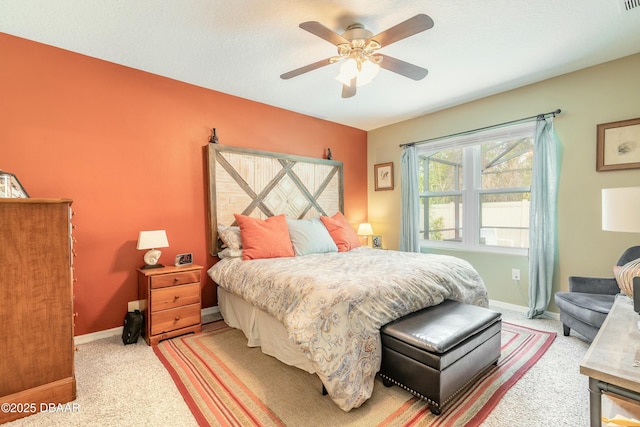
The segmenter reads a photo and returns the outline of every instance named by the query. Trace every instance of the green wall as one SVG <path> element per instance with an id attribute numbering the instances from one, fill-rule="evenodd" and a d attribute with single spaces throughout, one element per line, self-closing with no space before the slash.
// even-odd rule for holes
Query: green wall
<path id="1" fill-rule="evenodd" d="M 368 188 L 369 220 L 376 234 L 382 235 L 384 247 L 395 250 L 398 246 L 400 221 L 400 144 L 432 138 L 531 116 L 559 108 L 563 111 L 555 120 L 555 127 L 563 146 L 558 207 L 558 225 L 559 243 L 553 291 L 568 290 L 567 277 L 573 275 L 612 277 L 612 267 L 626 247 L 640 244 L 640 234 L 606 232 L 601 230 L 601 188 L 640 186 L 640 169 L 615 171 L 596 172 L 596 124 L 636 118 L 640 117 L 640 85 L 636 82 L 640 71 L 640 54 L 631 56 L 557 77 L 395 124 L 370 131 L 368 135 Z M 449 251 L 449 254 L 469 260 L 484 278 L 492 300 L 523 306 L 528 306 L 528 292 L 527 257 L 489 253 Z M 390 161 L 394 162 L 396 186 L 392 191 L 374 191 L 373 178 L 373 165 Z M 511 278 L 511 268 L 520 268 L 522 273 L 520 284 L 516 285 Z M 549 311 L 558 312 L 551 297 Z"/>
<path id="2" fill-rule="evenodd" d="M 528 306 L 528 259 L 524 256 L 498 254 L 494 253 L 445 250 L 439 249 L 427 248 L 422 251 L 429 253 L 450 255 L 465 259 L 476 269 L 483 279 L 487 289 L 490 299 L 500 301 L 519 306 Z M 516 269 L 520 270 L 520 280 L 516 281 L 512 280 L 512 269 Z"/>

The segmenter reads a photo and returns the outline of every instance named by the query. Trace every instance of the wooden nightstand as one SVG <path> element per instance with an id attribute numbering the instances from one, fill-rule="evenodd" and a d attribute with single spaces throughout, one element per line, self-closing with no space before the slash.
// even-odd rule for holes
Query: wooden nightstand
<path id="1" fill-rule="evenodd" d="M 142 310 L 145 322 L 144 333 L 144 338 L 149 345 L 156 345 L 159 341 L 188 333 L 201 331 L 201 295 L 200 288 L 201 274 L 203 267 L 198 265 L 189 265 L 178 267 L 168 266 L 160 268 L 148 269 L 137 269 L 138 273 L 139 299 L 145 300 L 146 304 Z"/>

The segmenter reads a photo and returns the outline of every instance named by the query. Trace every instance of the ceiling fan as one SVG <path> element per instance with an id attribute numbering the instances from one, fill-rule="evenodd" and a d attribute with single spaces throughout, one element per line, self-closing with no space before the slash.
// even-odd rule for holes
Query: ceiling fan
<path id="1" fill-rule="evenodd" d="M 348 98 L 356 95 L 356 87 L 369 83 L 375 76 L 381 67 L 414 80 L 420 80 L 427 75 L 428 70 L 392 57 L 376 52 L 381 48 L 403 39 L 432 28 L 434 24 L 433 20 L 425 14 L 419 14 L 376 35 L 366 29 L 359 23 L 350 25 L 342 35 L 338 34 L 316 21 L 302 22 L 299 27 L 337 46 L 338 55 L 304 66 L 281 75 L 281 79 L 288 79 L 333 63 L 344 61 L 337 79 L 343 83 L 342 98 Z"/>

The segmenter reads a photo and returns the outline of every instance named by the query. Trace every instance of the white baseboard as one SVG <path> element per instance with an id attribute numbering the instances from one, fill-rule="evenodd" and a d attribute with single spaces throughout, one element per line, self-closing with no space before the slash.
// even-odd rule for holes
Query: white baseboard
<path id="1" fill-rule="evenodd" d="M 525 314 L 526 315 L 529 309 L 526 307 L 490 299 L 489 302 L 490 305 L 496 308 L 502 308 L 513 311 Z M 555 320 L 559 320 L 559 314 L 547 311 L 540 317 L 547 318 Z"/>
<path id="2" fill-rule="evenodd" d="M 107 338 L 114 336 L 122 336 L 123 326 L 87 334 L 75 336 L 74 339 L 74 344 L 77 345 L 85 344 L 97 340 Z"/>
<path id="3" fill-rule="evenodd" d="M 203 317 L 207 315 L 211 315 L 219 313 L 220 311 L 218 306 L 211 306 L 213 307 L 208 307 L 201 310 L 201 316 Z"/>
<path id="4" fill-rule="evenodd" d="M 114 336 L 121 336 L 123 331 L 123 326 L 87 334 L 75 336 L 74 339 L 74 344 L 77 345 L 85 344 L 97 340 L 107 338 Z M 219 306 L 214 306 L 212 307 L 208 307 L 201 310 L 201 316 L 204 317 L 204 316 L 219 313 Z"/>

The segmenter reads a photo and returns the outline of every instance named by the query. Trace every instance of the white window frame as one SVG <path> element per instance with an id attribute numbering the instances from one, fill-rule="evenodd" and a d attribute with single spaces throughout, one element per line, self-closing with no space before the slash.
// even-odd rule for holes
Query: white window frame
<path id="1" fill-rule="evenodd" d="M 517 248 L 480 244 L 480 195 L 516 192 L 531 192 L 531 187 L 510 188 L 504 191 L 497 189 L 481 189 L 480 154 L 480 144 L 487 142 L 530 137 L 534 139 L 535 131 L 535 122 L 526 122 L 485 130 L 475 131 L 450 137 L 446 137 L 417 147 L 417 158 L 430 155 L 443 150 L 463 148 L 463 173 L 462 206 L 463 230 L 461 242 L 442 241 L 421 239 L 420 243 L 422 247 L 451 250 L 500 253 L 514 255 L 528 255 L 529 248 Z M 451 195 L 460 193 L 460 191 L 433 193 L 427 191 L 420 193 L 419 197 L 439 195 Z M 470 163 L 473 167 L 468 167 Z"/>

